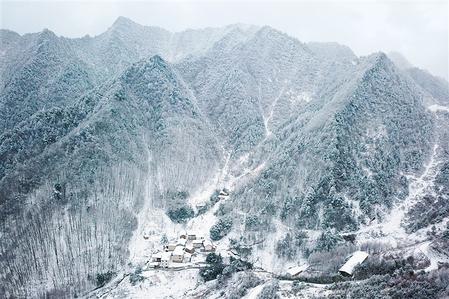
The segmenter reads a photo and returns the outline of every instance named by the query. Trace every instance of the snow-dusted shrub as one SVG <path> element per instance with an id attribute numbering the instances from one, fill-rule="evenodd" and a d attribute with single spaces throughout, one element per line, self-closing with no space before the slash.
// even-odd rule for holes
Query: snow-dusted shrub
<path id="1" fill-rule="evenodd" d="M 239 299 L 245 296 L 248 290 L 254 288 L 262 282 L 256 275 L 251 272 L 237 272 L 228 283 L 228 288 L 229 292 L 226 298 L 229 299 Z"/>
<path id="2" fill-rule="evenodd" d="M 221 202 L 219 206 L 216 212 L 215 211 L 215 216 L 219 216 L 218 217 L 227 215 L 228 214 L 232 211 L 233 207 L 231 206 L 233 205 L 228 202 Z"/>
<path id="3" fill-rule="evenodd" d="M 190 218 L 194 217 L 194 212 L 192 208 L 187 204 L 187 199 L 189 195 L 187 191 L 166 191 L 162 197 L 166 201 L 167 209 L 167 214 L 172 221 L 178 223 L 184 223 Z"/>
<path id="4" fill-rule="evenodd" d="M 206 258 L 206 263 L 208 263 L 207 267 L 201 269 L 199 273 L 202 278 L 206 281 L 212 280 L 217 278 L 218 276 L 222 274 L 222 272 L 225 267 L 223 263 L 221 255 L 218 255 L 214 253 L 209 253 Z"/>
<path id="5" fill-rule="evenodd" d="M 296 249 L 294 246 L 294 242 L 292 237 L 290 233 L 287 233 L 284 238 L 278 241 L 276 245 L 276 254 L 281 257 L 284 257 L 288 259 L 292 259 L 296 254 Z"/>
<path id="6" fill-rule="evenodd" d="M 99 287 L 104 285 L 110 281 L 116 274 L 116 273 L 112 271 L 107 271 L 109 272 L 102 273 L 98 273 L 96 276 L 96 285 Z"/>
<path id="7" fill-rule="evenodd" d="M 140 282 L 144 281 L 146 278 L 140 274 L 142 274 L 142 269 L 141 267 L 137 267 L 134 272 L 130 274 L 129 279 L 132 286 L 133 284 L 133 286 L 139 283 Z"/>
<path id="8" fill-rule="evenodd" d="M 216 241 L 221 239 L 225 236 L 231 231 L 233 222 L 231 217 L 224 217 L 219 219 L 217 223 L 213 225 L 210 229 L 210 236 L 211 240 Z"/>
<path id="9" fill-rule="evenodd" d="M 259 294 L 258 293 L 257 299 L 279 299 L 280 297 L 277 293 L 279 289 L 279 281 L 275 279 L 265 285 Z"/>

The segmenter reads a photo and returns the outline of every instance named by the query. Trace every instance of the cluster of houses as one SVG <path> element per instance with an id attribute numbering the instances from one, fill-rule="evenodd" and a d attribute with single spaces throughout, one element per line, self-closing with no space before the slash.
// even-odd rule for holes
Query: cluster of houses
<path id="1" fill-rule="evenodd" d="M 216 248 L 211 241 L 203 238 L 194 233 L 190 232 L 182 232 L 177 240 L 170 242 L 164 246 L 163 252 L 158 252 L 153 254 L 151 260 L 151 266 L 156 267 L 168 268 L 171 262 L 176 263 L 190 263 L 193 256 L 197 253 L 205 253 L 214 252 Z"/>

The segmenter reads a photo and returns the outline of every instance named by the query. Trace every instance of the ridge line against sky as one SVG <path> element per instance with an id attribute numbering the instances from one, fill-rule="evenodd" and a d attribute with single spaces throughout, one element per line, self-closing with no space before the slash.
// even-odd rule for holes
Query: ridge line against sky
<path id="1" fill-rule="evenodd" d="M 284 2 L 250 1 L 243 2 L 229 1 L 141 1 L 137 2 L 123 1 L 110 2 L 106 0 L 69 2 L 65 1 L 2 1 L 0 3 L 0 28 L 16 31 L 21 34 L 40 31 L 46 27 L 58 35 L 69 37 L 95 36 L 107 30 L 119 16 L 124 16 L 141 25 L 162 27 L 173 32 L 210 27 L 221 27 L 236 23 L 252 24 L 260 26 L 267 25 L 286 33 L 304 42 L 316 41 L 325 42 L 336 42 L 348 46 L 359 56 L 379 51 L 389 52 L 394 51 L 400 52 L 413 64 L 447 80 L 449 76 L 448 40 L 448 1 L 330 1 L 288 1 Z"/>

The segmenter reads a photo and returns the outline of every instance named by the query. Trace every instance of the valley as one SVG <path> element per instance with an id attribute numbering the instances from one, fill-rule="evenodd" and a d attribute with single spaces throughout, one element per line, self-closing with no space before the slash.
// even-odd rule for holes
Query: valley
<path id="1" fill-rule="evenodd" d="M 374 298 L 437 298 L 447 293 L 449 262 L 449 89 L 446 81 L 412 66 L 403 67 L 393 57 L 381 52 L 357 57 L 349 47 L 334 43 L 303 42 L 271 27 L 236 24 L 223 27 L 172 32 L 158 27 L 144 26 L 121 16 L 104 32 L 94 37 L 66 38 L 47 30 L 21 35 L 8 30 L 0 30 L 0 130 L 0 298 L 149 298 L 266 298 Z M 369 255 L 346 275 L 339 270 L 359 250 Z"/>

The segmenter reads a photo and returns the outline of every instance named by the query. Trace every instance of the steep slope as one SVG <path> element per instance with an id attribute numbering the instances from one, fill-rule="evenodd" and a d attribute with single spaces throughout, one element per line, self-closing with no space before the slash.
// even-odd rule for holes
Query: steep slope
<path id="1" fill-rule="evenodd" d="M 156 57 L 136 63 L 114 82 L 91 93 L 65 108 L 48 110 L 38 114 L 1 137 L 2 175 L 0 179 L 2 214 L 2 232 L 1 259 L 2 294 L 9 296 L 40 296 L 48 292 L 56 296 L 72 295 L 95 286 L 102 274 L 115 271 L 126 263 L 128 244 L 132 232 L 137 226 L 137 213 L 145 201 L 151 201 L 149 208 L 165 208 L 170 199 L 162 197 L 168 192 L 192 192 L 218 170 L 221 155 L 208 125 L 178 77 L 160 57 Z"/>
<path id="2" fill-rule="evenodd" d="M 18 33 L 8 30 L 4 29 L 0 29 L 0 62 L 1 60 L 0 67 L 0 74 L 3 74 L 3 68 L 7 63 L 8 59 L 7 58 L 7 54 L 10 50 L 14 48 L 17 43 L 20 39 L 20 35 Z M 0 77 L 1 79 L 3 75 Z"/>
<path id="3" fill-rule="evenodd" d="M 106 32 L 98 36 L 73 39 L 57 37 L 49 31 L 21 36 L 9 31 L 0 31 L 0 70 L 2 77 L 0 89 L 0 244 L 0 297 L 73 297 L 99 286 L 116 273 L 129 273 L 145 263 L 164 233 L 175 236 L 182 229 L 199 230 L 202 235 L 219 233 L 218 250 L 227 253 L 243 243 L 249 261 L 269 271 L 285 271 L 290 262 L 300 263 L 316 246 L 315 241 L 323 231 L 357 233 L 376 227 L 381 230 L 392 223 L 399 228 L 403 219 L 408 232 L 423 235 L 430 225 L 444 226 L 448 218 L 447 198 L 449 125 L 447 83 L 419 69 L 397 67 L 382 53 L 359 58 L 347 47 L 334 43 L 303 43 L 270 27 L 234 25 L 173 33 L 160 28 L 140 25 L 121 16 Z M 230 195 L 222 200 L 211 196 L 216 188 L 230 189 Z M 198 280 L 184 273 L 176 280 L 188 284 Z M 407 207 L 397 219 L 383 219 L 403 206 Z M 200 216 L 196 203 L 209 203 Z M 126 280 L 125 287 L 132 287 L 133 282 Z M 221 201 L 212 206 L 212 199 Z"/>
<path id="4" fill-rule="evenodd" d="M 269 27 L 265 27 L 260 29 L 251 36 L 241 35 L 232 32 L 214 45 L 203 57 L 182 61 L 177 67 L 192 87 L 202 107 L 208 114 L 214 124 L 222 134 L 222 138 L 228 142 L 231 153 L 237 157 L 257 145 L 265 136 L 270 134 L 278 119 L 277 110 L 283 107 L 279 113 L 290 110 L 296 111 L 296 105 L 301 105 L 311 97 L 310 83 L 314 76 L 313 71 L 314 57 L 306 47 L 298 41 Z M 304 96 L 297 98 L 293 96 L 301 88 Z M 303 72 L 299 73 L 298 68 L 304 68 Z"/>
<path id="5" fill-rule="evenodd" d="M 64 106 L 93 86 L 89 70 L 81 61 L 76 58 L 68 45 L 62 39 L 57 37 L 49 29 L 36 34 L 28 34 L 21 37 L 9 46 L 3 57 L 5 64 L 1 69 L 0 102 L 0 130 L 10 129 L 16 124 L 30 116 L 39 110 L 55 106 Z"/>
<path id="6" fill-rule="evenodd" d="M 119 17 L 108 30 L 98 36 L 92 37 L 87 36 L 79 39 L 67 39 L 80 59 L 96 70 L 97 77 L 103 81 L 110 80 L 122 72 L 133 63 L 141 59 L 150 57 L 156 54 L 166 58 L 169 48 L 170 32 L 158 27 L 143 26 L 123 17 Z"/>
<path id="7" fill-rule="evenodd" d="M 187 57 L 198 57 L 208 50 L 217 42 L 230 32 L 237 30 L 248 35 L 255 31 L 257 27 L 253 26 L 246 26 L 237 24 L 219 28 L 191 29 L 174 33 L 158 27 L 140 25 L 125 17 L 119 17 L 106 32 L 94 37 L 87 36 L 79 39 L 67 39 L 74 49 L 78 57 L 92 68 L 96 69 L 97 75 L 103 80 L 107 80 L 121 72 L 131 64 L 141 59 L 150 57 L 154 55 L 158 55 L 171 62 L 179 61 Z"/>
<path id="8" fill-rule="evenodd" d="M 382 53 L 363 59 L 357 72 L 339 89 L 329 97 L 315 100 L 295 118 L 280 129 L 276 140 L 268 140 L 254 160 L 264 159 L 264 168 L 256 178 L 244 183 L 235 195 L 235 204 L 249 216 L 258 215 L 262 230 L 273 228 L 273 219 L 280 217 L 291 228 L 354 230 L 360 224 L 376 218 L 381 218 L 391 204 L 404 198 L 407 193 L 407 174 L 417 172 L 431 152 L 433 137 L 433 124 L 431 115 L 423 105 L 423 99 L 411 81 L 404 77 Z"/>
<path id="9" fill-rule="evenodd" d="M 448 106 L 449 104 L 449 86 L 448 82 L 441 78 L 436 77 L 425 71 L 414 67 L 415 68 L 410 68 L 406 70 L 406 71 L 420 87 L 428 93 L 435 100 L 437 104 Z"/>

